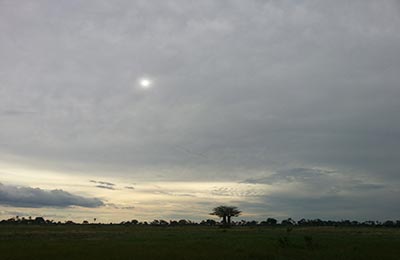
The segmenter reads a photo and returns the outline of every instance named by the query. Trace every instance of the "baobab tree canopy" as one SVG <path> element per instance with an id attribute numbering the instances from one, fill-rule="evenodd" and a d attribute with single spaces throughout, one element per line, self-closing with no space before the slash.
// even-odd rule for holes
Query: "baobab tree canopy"
<path id="1" fill-rule="evenodd" d="M 231 222 L 231 217 L 236 217 L 240 215 L 241 213 L 241 212 L 237 207 L 233 206 L 219 206 L 215 208 L 214 208 L 212 213 L 209 214 L 214 215 L 216 215 L 222 218 L 222 223 L 227 224 L 225 223 L 230 224 Z"/>

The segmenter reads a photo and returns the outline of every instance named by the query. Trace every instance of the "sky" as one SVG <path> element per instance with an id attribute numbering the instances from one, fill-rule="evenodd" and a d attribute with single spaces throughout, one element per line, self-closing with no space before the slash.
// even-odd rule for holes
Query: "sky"
<path id="1" fill-rule="evenodd" d="M 57 220 L 116 222 L 125 220 L 182 219 L 200 220 L 214 217 L 208 214 L 218 205 L 233 205 L 244 211 L 239 219 L 304 218 L 375 220 L 399 219 L 400 175 L 400 2 L 395 0 L 314 1 L 302 0 L 265 1 L 261 0 L 164 0 L 115 0 L 58 0 L 20 1 L 0 0 L 0 219 L 16 216 L 41 216 Z"/>

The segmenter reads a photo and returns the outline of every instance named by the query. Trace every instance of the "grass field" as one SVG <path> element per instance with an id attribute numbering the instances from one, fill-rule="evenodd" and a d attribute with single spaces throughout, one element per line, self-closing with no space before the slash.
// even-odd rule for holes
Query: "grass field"
<path id="1" fill-rule="evenodd" d="M 42 226 L 28 226 L 20 225 L 12 226 L 2 225 L 0 229 L 0 259 L 105 259 L 375 259 L 400 259 L 400 229 L 392 228 L 370 228 L 356 227 L 352 228 L 336 227 L 298 227 L 289 232 L 283 227 L 237 227 L 226 229 L 215 227 L 188 226 L 184 227 L 159 227 L 104 225 Z"/>

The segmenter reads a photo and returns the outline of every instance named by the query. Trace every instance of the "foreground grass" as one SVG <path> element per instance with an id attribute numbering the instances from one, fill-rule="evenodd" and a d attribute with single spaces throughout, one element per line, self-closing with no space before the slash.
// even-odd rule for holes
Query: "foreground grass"
<path id="1" fill-rule="evenodd" d="M 177 259 L 345 259 L 400 259 L 400 229 L 388 228 L 360 228 L 310 227 L 304 228 L 298 227 L 289 232 L 284 227 L 237 227 L 229 229 L 223 229 L 215 227 L 170 227 L 116 226 L 83 225 L 71 226 L 0 226 L 0 256 L 1 260 L 10 259 Z"/>

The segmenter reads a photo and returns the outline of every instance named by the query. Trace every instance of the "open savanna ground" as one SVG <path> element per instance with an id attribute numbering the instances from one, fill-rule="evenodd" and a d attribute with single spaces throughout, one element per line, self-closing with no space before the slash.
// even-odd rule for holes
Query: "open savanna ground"
<path id="1" fill-rule="evenodd" d="M 107 225 L 36 226 L 14 225 L 2 225 L 0 229 L 0 245 L 1 259 L 151 259 L 399 259 L 400 251 L 400 229 L 394 228 L 371 228 L 357 227 L 353 228 L 339 227 L 295 227 L 291 230 L 284 227 L 235 227 L 227 229 L 212 227 L 189 226 L 183 227 L 159 227 Z"/>

